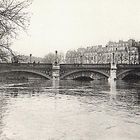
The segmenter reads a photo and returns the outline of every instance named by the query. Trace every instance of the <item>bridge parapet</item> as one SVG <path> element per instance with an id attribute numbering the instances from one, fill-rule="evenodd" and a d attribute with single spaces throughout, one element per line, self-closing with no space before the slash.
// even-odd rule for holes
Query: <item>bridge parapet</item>
<path id="1" fill-rule="evenodd" d="M 140 68 L 140 64 L 117 64 L 117 69 L 135 69 Z"/>
<path id="2" fill-rule="evenodd" d="M 43 67 L 41 68 L 50 67 L 53 65 L 49 63 L 0 63 L 0 66 L 3 67 Z"/>
<path id="3" fill-rule="evenodd" d="M 100 69 L 98 68 L 104 69 L 108 69 L 106 68 L 110 69 L 111 65 L 109 64 L 60 64 L 60 66 L 63 70 L 63 68 L 68 69 L 70 68 L 71 69 L 75 68 L 73 69 L 78 68 L 76 69 L 85 68 L 89 68 Z"/>

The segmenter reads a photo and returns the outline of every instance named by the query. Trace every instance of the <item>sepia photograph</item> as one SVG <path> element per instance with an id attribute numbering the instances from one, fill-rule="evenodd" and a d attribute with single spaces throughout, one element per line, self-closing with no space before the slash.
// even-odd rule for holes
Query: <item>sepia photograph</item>
<path id="1" fill-rule="evenodd" d="M 0 0 L 0 140 L 140 140 L 140 5 L 140 0 Z"/>

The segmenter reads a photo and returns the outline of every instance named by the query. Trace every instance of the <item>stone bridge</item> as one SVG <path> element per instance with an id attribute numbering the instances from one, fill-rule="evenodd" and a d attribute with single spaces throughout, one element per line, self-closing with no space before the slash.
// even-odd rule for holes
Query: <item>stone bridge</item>
<path id="1" fill-rule="evenodd" d="M 110 64 L 61 64 L 57 66 L 53 66 L 52 64 L 38 63 L 35 64 L 31 63 L 0 63 L 0 78 L 7 79 L 26 79 L 39 78 L 46 79 L 50 80 L 57 77 L 57 78 L 64 79 L 74 79 L 87 78 L 91 80 L 98 79 L 108 79 L 110 75 Z"/>
<path id="2" fill-rule="evenodd" d="M 139 78 L 140 80 L 140 64 L 119 64 L 117 65 L 116 78 L 119 79 L 123 80 L 126 79 L 132 79 L 130 78 L 134 79 L 138 79 Z"/>
<path id="3" fill-rule="evenodd" d="M 104 79 L 108 79 L 110 76 L 110 71 L 111 65 L 109 64 L 60 64 L 60 79 L 68 79 L 72 80 L 76 79 L 78 80 L 79 78 L 79 80 L 83 78 L 83 79 L 87 78 L 91 80 L 99 79 L 98 80 Z"/>
<path id="4" fill-rule="evenodd" d="M 47 64 L 43 63 L 39 64 L 23 63 L 0 63 L 0 75 L 1 79 L 24 79 L 22 80 L 26 79 L 39 78 L 39 79 L 41 78 L 51 80 L 52 78 L 52 64 Z"/>
<path id="5" fill-rule="evenodd" d="M 52 64 L 42 63 L 35 63 L 37 64 L 29 63 L 0 63 L 0 80 L 3 79 L 30 79 L 34 78 L 39 79 L 46 79 L 51 80 L 56 77 L 62 80 L 68 80 L 66 79 L 75 80 L 81 80 L 85 79 L 90 80 L 96 80 L 107 79 L 111 76 L 110 75 L 112 69 L 110 64 L 61 64 L 57 66 L 53 66 Z M 118 64 L 116 68 L 116 79 L 135 79 L 139 78 L 140 80 L 140 64 Z"/>

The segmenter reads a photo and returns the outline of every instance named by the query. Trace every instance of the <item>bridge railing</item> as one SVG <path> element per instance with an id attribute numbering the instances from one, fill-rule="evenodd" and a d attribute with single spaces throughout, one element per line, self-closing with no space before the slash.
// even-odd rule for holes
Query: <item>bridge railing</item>
<path id="1" fill-rule="evenodd" d="M 135 69 L 135 68 L 139 69 L 140 68 L 140 64 L 117 64 L 117 69 Z"/>
<path id="2" fill-rule="evenodd" d="M 19 67 L 24 68 L 35 68 L 33 67 L 38 68 L 36 67 L 41 68 L 43 68 L 50 67 L 51 69 L 52 65 L 53 64 L 45 63 L 0 63 L 0 67 L 2 68 L 7 67 L 11 68 L 9 67 L 15 68 L 13 67 L 17 68 L 21 68 Z"/>
<path id="3" fill-rule="evenodd" d="M 109 63 L 105 64 L 60 64 L 60 69 L 63 68 L 61 69 L 66 68 L 74 69 L 77 68 L 77 69 L 80 68 L 97 68 L 95 69 L 100 68 L 109 68 L 110 69 L 111 68 L 111 64 Z"/>
<path id="4" fill-rule="evenodd" d="M 0 66 L 24 66 L 22 67 L 27 66 L 35 66 L 38 67 L 36 66 L 43 67 L 48 66 L 52 66 L 52 64 L 50 63 L 0 63 Z"/>

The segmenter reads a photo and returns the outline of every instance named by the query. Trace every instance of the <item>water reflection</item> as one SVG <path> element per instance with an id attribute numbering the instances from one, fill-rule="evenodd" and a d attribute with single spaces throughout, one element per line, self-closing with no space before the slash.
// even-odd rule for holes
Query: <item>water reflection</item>
<path id="1" fill-rule="evenodd" d="M 17 83 L 0 83 L 0 139 L 21 140 L 27 140 L 31 139 L 35 140 L 60 139 L 69 139 L 104 140 L 109 140 L 113 139 L 120 140 L 139 140 L 140 138 L 139 129 L 140 131 L 140 92 L 140 82 L 124 81 L 113 81 L 109 82 L 105 81 L 92 81 L 88 82 L 72 81 L 68 80 L 64 81 L 55 80 L 53 81 L 33 81 Z"/>

